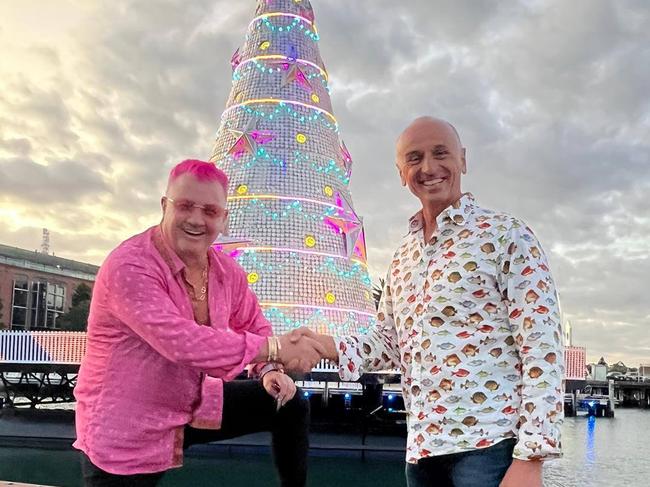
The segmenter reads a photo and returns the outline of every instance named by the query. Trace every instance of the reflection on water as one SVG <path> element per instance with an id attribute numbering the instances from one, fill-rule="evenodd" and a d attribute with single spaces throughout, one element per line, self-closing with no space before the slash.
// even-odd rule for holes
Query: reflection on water
<path id="1" fill-rule="evenodd" d="M 589 416 L 587 419 L 586 449 L 585 459 L 587 468 L 591 468 L 595 462 L 595 452 L 594 445 L 596 422 L 596 416 Z"/>
<path id="2" fill-rule="evenodd" d="M 563 487 L 603 487 L 607 486 L 646 487 L 650 484 L 650 457 L 648 453 L 648 447 L 650 428 L 650 410 L 626 409 L 616 409 L 616 418 L 587 418 L 583 416 L 565 419 L 562 438 L 564 458 L 551 462 L 545 467 L 545 485 Z"/>

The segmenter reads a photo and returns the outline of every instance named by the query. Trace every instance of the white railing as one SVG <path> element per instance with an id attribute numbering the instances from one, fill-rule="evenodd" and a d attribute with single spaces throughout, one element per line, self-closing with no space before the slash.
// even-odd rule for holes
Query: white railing
<path id="1" fill-rule="evenodd" d="M 0 363 L 45 364 L 80 364 L 86 349 L 86 332 L 40 331 L 0 331 Z"/>

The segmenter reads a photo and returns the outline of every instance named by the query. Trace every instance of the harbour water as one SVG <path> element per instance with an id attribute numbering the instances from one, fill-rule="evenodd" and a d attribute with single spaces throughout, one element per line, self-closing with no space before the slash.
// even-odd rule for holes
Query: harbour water
<path id="1" fill-rule="evenodd" d="M 560 460 L 549 463 L 545 473 L 546 485 L 566 487 L 609 487 L 613 486 L 640 487 L 650 486 L 650 457 L 648 447 L 650 439 L 650 409 L 622 409 L 618 408 L 615 413 L 615 418 L 587 418 L 583 416 L 565 419 L 562 438 L 564 457 Z"/>
<path id="2" fill-rule="evenodd" d="M 567 418 L 563 430 L 564 458 L 550 463 L 545 468 L 545 485 L 549 487 L 603 487 L 608 486 L 645 487 L 650 485 L 650 458 L 647 447 L 650 428 L 650 410 L 618 409 L 615 418 Z M 162 487 L 227 485 L 232 487 L 255 486 L 264 487 L 277 485 L 270 458 L 266 454 L 235 453 L 231 455 L 206 456 L 202 454 L 189 456 L 184 467 L 169 474 L 162 483 Z M 356 456 L 327 453 L 310 457 L 310 487 L 321 487 L 341 485 L 369 486 L 405 486 L 403 460 L 396 454 L 376 456 L 363 460 Z M 0 479 L 71 487 L 80 486 L 78 457 L 74 451 L 0 447 Z"/>

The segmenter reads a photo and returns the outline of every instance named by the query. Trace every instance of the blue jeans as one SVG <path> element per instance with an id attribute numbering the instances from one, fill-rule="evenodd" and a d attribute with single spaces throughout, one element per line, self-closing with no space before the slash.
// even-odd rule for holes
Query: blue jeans
<path id="1" fill-rule="evenodd" d="M 512 455 L 516 440 L 512 439 L 507 439 L 487 448 L 453 454 L 437 456 L 422 459 L 416 464 L 407 464 L 406 469 L 407 487 L 498 487 L 513 460 Z"/>

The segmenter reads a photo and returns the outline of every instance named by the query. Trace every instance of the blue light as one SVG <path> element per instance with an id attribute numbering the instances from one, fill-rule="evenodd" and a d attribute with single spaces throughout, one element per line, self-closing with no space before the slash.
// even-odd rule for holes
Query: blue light
<path id="1" fill-rule="evenodd" d="M 305 391 L 304 393 L 304 397 L 309 397 L 309 395 L 310 395 L 308 391 Z"/>
<path id="2" fill-rule="evenodd" d="M 389 394 L 387 398 L 389 400 L 387 401 L 392 401 L 394 398 L 393 394 Z"/>
<path id="3" fill-rule="evenodd" d="M 393 408 L 390 408 L 389 406 L 388 411 L 389 412 L 393 412 Z"/>
<path id="4" fill-rule="evenodd" d="M 596 402 L 594 401 L 590 401 L 589 404 L 589 406 L 593 408 L 596 404 Z"/>
<path id="5" fill-rule="evenodd" d="M 344 398 L 346 399 L 350 399 L 351 397 L 352 396 L 348 393 L 345 393 Z"/>

